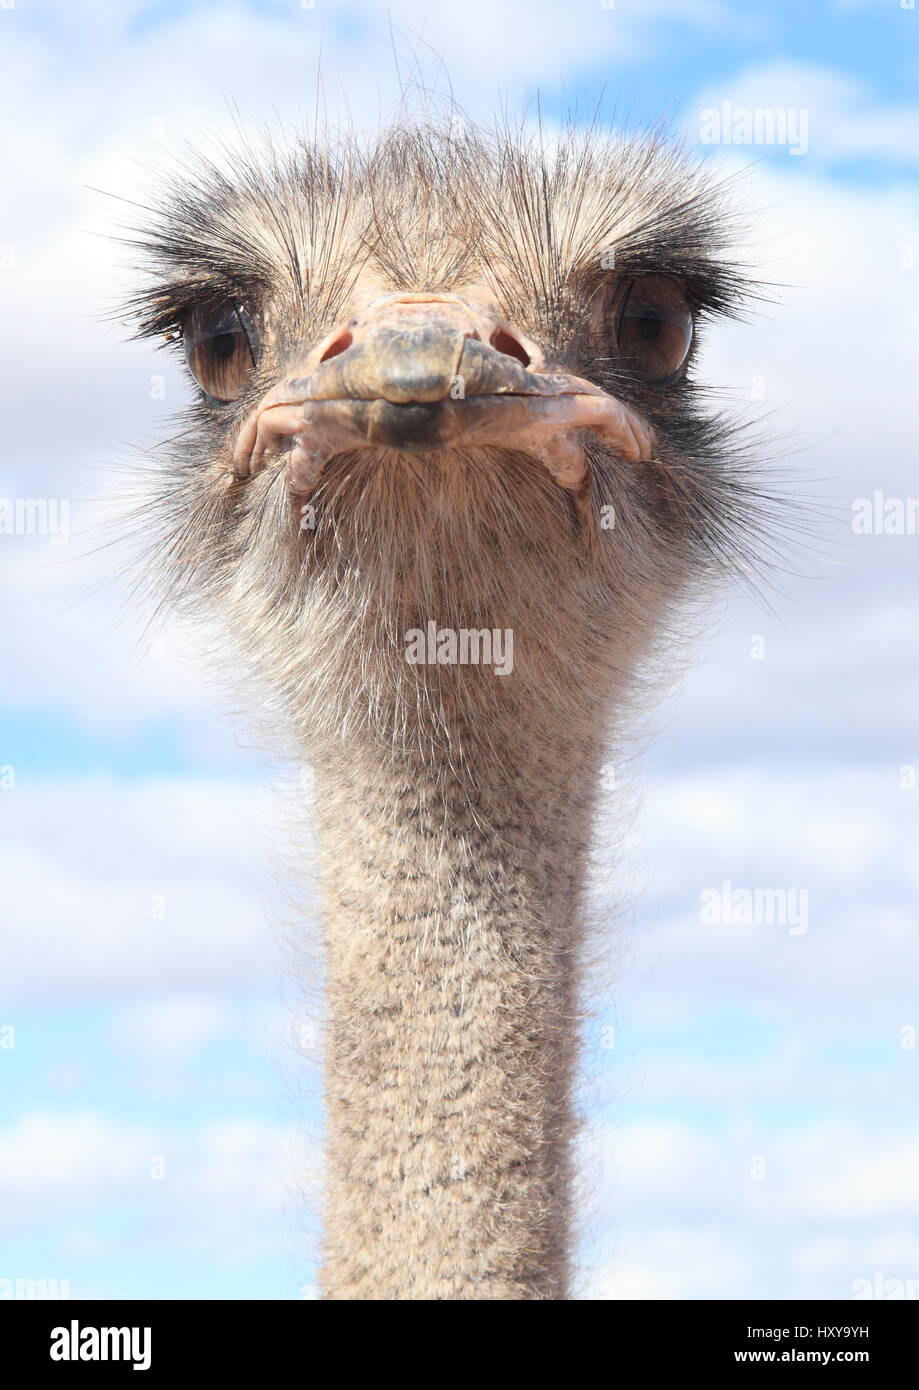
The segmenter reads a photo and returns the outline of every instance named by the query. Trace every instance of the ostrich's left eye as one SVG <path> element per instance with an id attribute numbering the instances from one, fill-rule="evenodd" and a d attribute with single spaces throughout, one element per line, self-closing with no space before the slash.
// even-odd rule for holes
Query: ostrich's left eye
<path id="1" fill-rule="evenodd" d="M 681 286 L 667 276 L 649 275 L 637 277 L 627 285 L 619 304 L 616 326 L 617 345 L 630 372 L 641 380 L 652 384 L 665 385 L 675 381 L 688 354 L 692 342 L 693 318 Z"/>
<path id="2" fill-rule="evenodd" d="M 227 403 L 238 399 L 244 393 L 254 374 L 258 349 L 257 334 L 243 307 L 228 301 L 217 306 L 195 309 L 183 326 L 183 333 L 186 361 L 197 383 L 214 402 Z"/>

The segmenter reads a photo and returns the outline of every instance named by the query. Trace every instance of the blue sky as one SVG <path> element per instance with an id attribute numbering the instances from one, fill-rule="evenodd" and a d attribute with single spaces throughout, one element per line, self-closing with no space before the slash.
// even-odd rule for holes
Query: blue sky
<path id="1" fill-rule="evenodd" d="M 152 635 L 125 600 L 124 554 L 97 548 L 86 528 L 110 512 L 138 448 L 160 436 L 187 389 L 176 371 L 103 318 L 130 275 L 104 238 L 112 209 L 98 188 L 132 197 L 182 143 L 226 130 L 231 99 L 251 123 L 292 124 L 312 110 L 321 45 L 326 107 L 369 129 L 398 99 L 388 12 L 402 75 L 418 68 L 443 91 L 442 56 L 458 99 L 473 115 L 540 108 L 547 125 L 600 108 L 610 119 L 665 120 L 689 145 L 733 174 L 750 217 L 750 254 L 781 290 L 760 320 L 718 331 L 702 366 L 735 409 L 768 412 L 770 430 L 793 442 L 792 487 L 821 499 L 821 554 L 784 579 L 770 610 L 743 595 L 725 595 L 637 765 L 617 776 L 620 793 L 639 807 L 622 868 L 600 873 L 593 898 L 609 939 L 609 982 L 585 1039 L 587 1209 L 583 1290 L 592 1297 L 849 1296 L 857 1278 L 919 1276 L 919 1061 L 908 1030 L 919 1027 L 916 535 L 854 535 L 848 518 L 859 496 L 915 497 L 919 14 L 891 0 L 804 5 L 681 0 L 467 4 L 112 4 L 22 0 L 0 14 L 6 177 L 15 194 L 0 230 L 0 288 L 18 328 L 2 345 L 7 447 L 0 461 L 0 498 L 67 499 L 71 534 L 57 547 L 44 534 L 0 534 L 0 603 L 5 658 L 0 704 L 0 1278 L 67 1278 L 73 1296 L 309 1297 L 320 1132 L 314 1002 L 300 1000 L 278 870 L 285 844 L 277 796 L 297 795 L 289 774 L 249 747 L 206 679 L 197 635 L 173 626 Z M 723 884 L 808 891 L 808 929 L 703 923 L 699 894 Z M 701 112 L 722 105 L 807 112 L 808 145 L 699 146 Z"/>

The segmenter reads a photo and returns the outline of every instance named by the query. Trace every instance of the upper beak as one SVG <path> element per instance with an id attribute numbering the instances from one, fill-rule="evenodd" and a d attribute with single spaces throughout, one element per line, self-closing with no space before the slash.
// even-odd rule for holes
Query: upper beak
<path id="1" fill-rule="evenodd" d="M 651 458 L 651 429 L 629 408 L 586 380 L 564 374 L 534 371 L 519 335 L 494 326 L 457 299 L 407 296 L 375 305 L 365 322 L 326 341 L 325 350 L 304 363 L 305 373 L 287 378 L 269 391 L 243 426 L 234 455 L 235 475 L 243 478 L 292 442 L 291 467 L 298 492 L 314 485 L 325 461 L 334 453 L 367 446 L 414 453 L 490 445 L 537 454 L 560 484 L 579 491 L 586 478 L 582 431 L 594 431 L 626 459 Z"/>

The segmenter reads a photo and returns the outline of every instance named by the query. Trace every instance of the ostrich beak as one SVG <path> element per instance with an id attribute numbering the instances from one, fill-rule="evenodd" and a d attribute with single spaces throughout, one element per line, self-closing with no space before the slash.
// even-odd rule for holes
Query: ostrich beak
<path id="1" fill-rule="evenodd" d="M 523 451 L 540 459 L 560 485 L 580 494 L 587 481 L 586 436 L 592 434 L 626 461 L 652 458 L 652 429 L 634 411 L 589 381 L 567 374 L 535 371 L 520 336 L 452 297 L 416 296 L 390 297 L 374 306 L 364 321 L 332 336 L 304 361 L 304 374 L 287 377 L 264 396 L 242 426 L 234 453 L 234 474 L 241 479 L 252 475 L 271 458 L 289 448 L 292 486 L 302 494 L 315 486 L 324 465 L 333 454 L 364 448 L 419 454 L 487 446 Z"/>

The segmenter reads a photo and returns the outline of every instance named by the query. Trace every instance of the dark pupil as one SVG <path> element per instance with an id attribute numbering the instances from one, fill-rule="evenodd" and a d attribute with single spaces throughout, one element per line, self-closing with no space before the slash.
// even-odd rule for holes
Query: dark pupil
<path id="1" fill-rule="evenodd" d="M 232 357 L 236 349 L 236 342 L 237 334 L 231 331 L 228 331 L 215 336 L 212 341 L 213 351 L 218 358 L 225 360 Z"/>
<path id="2" fill-rule="evenodd" d="M 638 320 L 638 327 L 639 335 L 644 341 L 651 342 L 657 341 L 660 335 L 661 329 L 661 320 L 655 317 L 645 316 L 640 316 Z"/>

